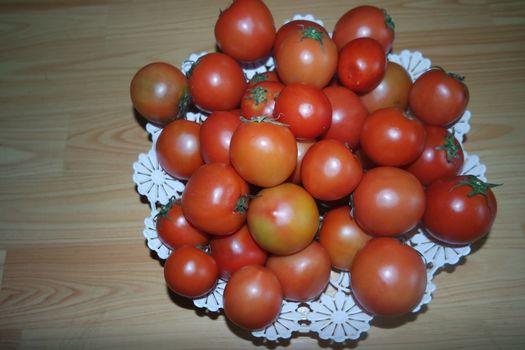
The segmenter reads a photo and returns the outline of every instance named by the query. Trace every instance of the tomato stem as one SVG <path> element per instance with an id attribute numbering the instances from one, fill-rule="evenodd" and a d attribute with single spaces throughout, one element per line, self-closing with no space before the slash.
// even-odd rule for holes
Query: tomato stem
<path id="1" fill-rule="evenodd" d="M 284 123 L 278 122 L 276 118 L 273 118 L 265 116 L 254 116 L 250 119 L 244 118 L 246 117 L 241 116 L 240 118 L 242 122 L 248 123 L 252 122 L 261 123 L 269 123 L 281 126 L 289 127 L 289 125 Z"/>
<path id="2" fill-rule="evenodd" d="M 302 30 L 302 39 L 311 39 L 315 40 L 319 42 L 322 47 L 323 45 L 323 39 L 324 33 L 316 28 L 311 26 L 308 26 L 303 29 Z"/>
<path id="3" fill-rule="evenodd" d="M 235 212 L 242 214 L 244 214 L 247 212 L 250 200 L 256 196 L 248 194 L 241 196 L 237 202 L 234 211 Z"/>
<path id="4" fill-rule="evenodd" d="M 459 148 L 456 144 L 455 141 L 454 132 L 454 128 L 452 132 L 453 133 L 451 133 L 447 131 L 444 140 L 444 144 L 440 146 L 435 147 L 436 150 L 440 150 L 445 151 L 446 155 L 447 162 L 449 163 L 453 163 L 455 159 L 459 159 Z"/>
<path id="5" fill-rule="evenodd" d="M 384 8 L 383 10 L 385 21 L 386 26 L 393 32 L 395 32 L 395 23 L 393 19 L 387 12 Z"/>
<path id="6" fill-rule="evenodd" d="M 463 186 L 469 186 L 473 189 L 468 195 L 468 197 L 472 197 L 476 195 L 480 194 L 486 197 L 487 195 L 487 190 L 494 187 L 501 186 L 502 184 L 487 183 L 481 180 L 473 175 L 467 175 L 467 178 L 459 182 L 454 186 L 450 190 Z"/>
<path id="7" fill-rule="evenodd" d="M 254 102 L 256 106 L 267 101 L 267 96 L 268 90 L 260 86 L 256 86 L 256 87 L 248 90 L 249 94 L 244 98 L 248 99 L 252 99 Z"/>

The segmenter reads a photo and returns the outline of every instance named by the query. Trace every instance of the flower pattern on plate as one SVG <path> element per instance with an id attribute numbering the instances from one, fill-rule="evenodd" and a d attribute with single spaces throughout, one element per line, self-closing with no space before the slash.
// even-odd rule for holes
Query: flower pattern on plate
<path id="1" fill-rule="evenodd" d="M 158 235 L 156 228 L 156 216 L 158 215 L 158 211 L 156 209 L 152 209 L 151 215 L 144 220 L 145 227 L 143 231 L 143 235 L 147 242 L 148 249 L 155 251 L 157 255 L 160 259 L 167 259 L 172 251 L 168 247 L 163 244 Z"/>
<path id="2" fill-rule="evenodd" d="M 300 321 L 306 319 L 305 313 L 301 311 L 300 304 L 296 302 L 283 301 L 281 312 L 278 318 L 274 323 L 262 330 L 252 332 L 252 335 L 259 337 L 263 337 L 269 340 L 274 341 L 280 338 L 286 339 L 291 337 L 293 332 L 304 330 L 308 331 L 308 327 L 301 326 Z"/>
<path id="3" fill-rule="evenodd" d="M 194 305 L 200 308 L 204 308 L 212 312 L 217 312 L 223 308 L 223 299 L 224 289 L 227 283 L 223 279 L 219 279 L 216 286 L 212 292 L 203 297 L 199 298 L 193 300 Z"/>

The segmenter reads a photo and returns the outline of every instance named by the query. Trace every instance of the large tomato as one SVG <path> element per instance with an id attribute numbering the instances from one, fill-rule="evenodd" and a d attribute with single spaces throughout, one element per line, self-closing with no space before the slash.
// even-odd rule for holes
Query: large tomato
<path id="1" fill-rule="evenodd" d="M 314 199 L 308 192 L 298 185 L 291 183 L 284 183 L 277 186 L 261 190 L 251 201 L 248 208 L 247 219 L 249 229 L 257 243 L 264 249 L 271 253 L 278 255 L 285 255 L 294 253 L 306 247 L 314 239 L 319 223 L 319 212 Z"/>
<path id="2" fill-rule="evenodd" d="M 203 123 L 200 130 L 200 148 L 202 157 L 205 163 L 221 162 L 226 164 L 230 164 L 230 159 L 229 155 L 231 139 L 236 128 L 241 124 L 240 113 L 237 111 L 216 111 L 211 114 Z"/>
<path id="3" fill-rule="evenodd" d="M 328 284 L 330 278 L 331 268 L 331 264 L 330 257 L 324 247 L 314 240 L 307 247 L 296 253 L 284 256 L 269 256 L 266 266 L 275 273 L 281 284 L 283 291 L 284 298 L 292 301 L 305 302 L 316 298 L 321 294 Z"/>
<path id="4" fill-rule="evenodd" d="M 427 233 L 436 239 L 446 244 L 455 245 L 465 245 L 473 242 L 487 235 L 493 225 L 497 211 L 497 202 L 491 188 L 497 185 L 484 182 L 474 176 L 466 175 L 446 178 L 434 182 L 427 188 L 426 195 L 427 206 L 423 218 L 423 225 Z"/>
<path id="5" fill-rule="evenodd" d="M 268 56 L 271 52 L 276 32 L 274 21 L 272 14 L 263 1 L 259 0 L 236 0 L 226 9 L 222 11 L 215 25 L 215 36 L 218 46 L 222 51 L 240 61 L 254 61 Z"/>
<path id="6" fill-rule="evenodd" d="M 273 50 L 274 50 L 274 55 L 280 47 L 282 43 L 289 33 L 295 30 L 302 30 L 308 27 L 313 28 L 323 33 L 324 33 L 328 38 L 329 34 L 324 27 L 317 23 L 309 20 L 293 20 L 286 23 L 281 26 L 278 30 L 275 38 Z"/>
<path id="7" fill-rule="evenodd" d="M 370 313 L 382 316 L 398 316 L 410 312 L 421 302 L 427 285 L 427 273 L 425 263 L 420 254 L 416 250 L 394 238 L 381 237 L 383 238 L 374 238 L 367 242 L 363 248 L 357 252 L 352 265 L 350 282 L 353 295 L 360 306 Z"/>
<path id="8" fill-rule="evenodd" d="M 200 129 L 201 125 L 195 122 L 182 119 L 171 122 L 163 128 L 156 144 L 156 152 L 159 163 L 164 170 L 172 176 L 181 179 L 187 179 L 204 163 L 200 151 Z"/>
<path id="9" fill-rule="evenodd" d="M 297 140 L 297 163 L 296 167 L 294 171 L 288 179 L 288 181 L 292 182 L 296 184 L 302 184 L 301 169 L 302 161 L 305 155 L 309 148 L 313 146 L 317 142 L 314 140 Z"/>
<path id="10" fill-rule="evenodd" d="M 242 116 L 249 119 L 253 117 L 259 117 L 263 116 L 268 117 L 272 117 L 276 100 L 284 86 L 281 82 L 263 81 L 246 90 L 241 102 L 241 112 Z"/>

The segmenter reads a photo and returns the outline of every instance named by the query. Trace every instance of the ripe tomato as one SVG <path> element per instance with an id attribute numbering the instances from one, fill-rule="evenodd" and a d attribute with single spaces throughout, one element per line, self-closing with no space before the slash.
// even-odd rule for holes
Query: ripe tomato
<path id="1" fill-rule="evenodd" d="M 377 167 L 366 172 L 354 193 L 354 217 L 363 230 L 369 234 L 383 236 L 394 236 L 406 233 L 417 225 L 422 217 L 425 210 L 425 192 L 419 180 L 412 174 L 399 168 L 391 167 Z"/>
<path id="2" fill-rule="evenodd" d="M 369 37 L 378 41 L 382 46 L 386 54 L 391 51 L 395 34 L 395 27 L 393 19 L 387 14 L 385 10 L 372 6 L 357 6 L 345 13 L 337 22 L 334 28 L 333 35 L 333 39 L 339 51 L 351 40 L 363 37 Z"/>
<path id="3" fill-rule="evenodd" d="M 215 260 L 219 269 L 220 276 L 227 279 L 236 271 L 240 268 L 247 265 L 264 265 L 267 258 L 267 253 L 261 248 L 257 244 L 252 237 L 246 224 L 240 229 L 231 235 L 213 238 L 210 243 L 210 254 Z"/>
<path id="4" fill-rule="evenodd" d="M 330 101 L 332 108 L 332 113 L 331 124 L 329 128 L 321 137 L 323 139 L 334 139 L 341 142 L 350 148 L 355 149 L 359 144 L 361 132 L 363 125 L 368 113 L 365 107 L 357 95 L 345 87 L 333 85 L 325 88 L 323 91 Z"/>
<path id="5" fill-rule="evenodd" d="M 164 267 L 164 274 L 167 285 L 174 292 L 180 295 L 190 298 L 195 298 L 200 297 L 208 293 L 215 287 L 219 274 L 217 265 L 212 257 L 195 247 L 190 245 L 185 245 L 173 251 L 165 262 Z"/>
<path id="6" fill-rule="evenodd" d="M 171 176 L 181 179 L 188 179 L 203 163 L 200 151 L 200 140 L 199 135 L 201 126 L 196 122 L 180 119 L 172 122 L 164 127 L 156 143 L 156 152 L 159 163 L 164 170 Z"/>
<path id="7" fill-rule="evenodd" d="M 262 248 L 271 253 L 278 255 L 292 254 L 306 247 L 314 239 L 319 223 L 319 213 L 315 201 L 309 193 L 301 187 L 292 183 L 284 183 L 277 186 L 261 190 L 251 201 L 248 209 L 247 218 L 249 230 L 256 241 Z"/>
<path id="8" fill-rule="evenodd" d="M 262 116 L 271 117 L 273 113 L 276 99 L 279 95 L 284 86 L 282 83 L 278 82 L 263 81 L 246 90 L 241 102 L 241 114 L 246 118 L 250 119 L 254 117 Z"/>
<path id="9" fill-rule="evenodd" d="M 375 315 L 386 316 L 398 316 L 410 312 L 422 301 L 427 283 L 427 273 L 424 261 L 419 253 L 411 247 L 393 238 L 381 237 L 383 238 L 374 238 L 367 242 L 365 246 L 357 252 L 351 270 L 351 285 L 352 293 L 356 300 L 366 311 Z"/>
<path id="10" fill-rule="evenodd" d="M 302 182 L 305 189 L 315 198 L 325 201 L 331 201 L 343 198 L 351 193 L 357 186 L 363 174 L 361 163 L 353 153 L 341 143 L 335 140 L 321 140 L 312 146 L 306 153 L 302 162 L 301 169 Z"/>
<path id="11" fill-rule="evenodd" d="M 401 166 L 406 165 L 416 160 L 422 153 L 424 148 L 426 135 L 424 126 L 419 120 L 406 116 L 401 110 L 392 107 L 378 110 L 368 116 L 364 124 L 361 135 L 361 148 L 369 159 L 377 165 L 394 166 Z"/>
<path id="12" fill-rule="evenodd" d="M 227 235 L 239 230 L 244 223 L 246 218 L 245 208 L 246 202 L 246 197 L 249 192 L 248 184 L 238 175 L 232 167 L 223 163 L 212 163 L 204 165 L 198 169 L 188 181 L 182 196 L 182 206 L 183 214 L 192 225 L 208 233 L 218 235 Z"/>
<path id="13" fill-rule="evenodd" d="M 474 176 L 468 175 L 446 178 L 435 181 L 427 188 L 426 195 L 427 206 L 423 218 L 423 226 L 428 234 L 443 243 L 453 245 L 465 245 L 473 242 L 487 235 L 493 225 L 497 211 L 497 202 L 491 188 L 498 185 L 486 183 Z"/>
<path id="14" fill-rule="evenodd" d="M 427 124 L 446 127 L 455 123 L 464 113 L 469 100 L 469 92 L 467 86 L 463 83 L 465 78 L 453 73 L 449 73 L 438 67 L 434 67 L 424 73 L 416 79 L 409 95 L 409 105 L 412 112 L 421 120 Z"/>
<path id="15" fill-rule="evenodd" d="M 239 111 L 216 111 L 211 114 L 203 123 L 200 130 L 200 148 L 202 157 L 205 163 L 221 162 L 226 164 L 230 164 L 230 159 L 229 155 L 231 139 L 233 134 L 237 127 L 241 124 L 240 113 Z"/>
<path id="16" fill-rule="evenodd" d="M 179 69 L 167 63 L 159 62 L 155 62 L 142 67 L 134 76 L 130 85 L 130 94 L 133 105 L 138 112 L 149 121 L 162 126 L 182 115 L 185 113 L 191 98 L 189 96 L 187 79 Z"/>
<path id="17" fill-rule="evenodd" d="M 302 83 L 296 83 L 285 86 L 275 104 L 274 115 L 279 121 L 290 126 L 290 129 L 297 139 L 310 139 L 318 137 L 330 127 L 332 111 L 330 101 L 321 89 Z"/>
<path id="18" fill-rule="evenodd" d="M 271 70 L 271 71 L 262 72 L 254 74 L 248 83 L 248 88 L 252 88 L 256 86 L 258 84 L 262 82 L 280 82 L 280 81 L 275 70 Z"/>
<path id="19" fill-rule="evenodd" d="M 225 54 L 219 53 L 209 53 L 197 60 L 191 70 L 189 80 L 190 91 L 194 104 L 202 110 L 208 112 L 222 110 L 232 110 L 238 107 L 247 85 L 245 77 L 240 65 L 231 57 Z"/>
<path id="20" fill-rule="evenodd" d="M 226 9 L 222 11 L 215 25 L 215 36 L 218 46 L 222 51 L 240 61 L 253 61 L 264 58 L 269 55 L 272 49 L 276 31 L 272 14 L 263 1 L 259 0 L 236 0 Z"/>
<path id="21" fill-rule="evenodd" d="M 412 80 L 405 68 L 398 64 L 393 62 L 388 62 L 384 77 L 383 78 L 379 85 L 369 92 L 361 96 L 361 100 L 366 107 L 369 113 L 371 113 L 381 108 L 394 107 L 398 108 L 402 110 L 406 110 L 408 105 L 408 98 L 410 90 L 412 86 Z"/>
<path id="22" fill-rule="evenodd" d="M 372 238 L 362 230 L 352 217 L 349 206 L 341 206 L 330 210 L 325 214 L 319 234 L 319 242 L 326 250 L 330 257 L 332 266 L 337 269 L 344 271 L 350 271 L 355 254 Z"/>
<path id="23" fill-rule="evenodd" d="M 426 140 L 423 152 L 418 159 L 405 168 L 417 177 L 423 185 L 428 185 L 434 181 L 441 178 L 454 176 L 459 174 L 463 166 L 464 160 L 464 154 L 461 146 L 452 133 L 448 132 L 444 127 L 425 125 L 426 135 Z"/>
<path id="24" fill-rule="evenodd" d="M 233 166 L 238 173 L 247 181 L 252 184 L 263 187 L 267 187 L 274 186 L 283 182 L 290 176 L 296 167 L 297 157 L 297 147 L 295 139 L 288 127 L 279 125 L 268 119 L 254 119 L 240 125 L 233 135 L 230 147 L 230 159 Z"/>
<path id="25" fill-rule="evenodd" d="M 289 33 L 296 30 L 302 30 L 308 27 L 311 27 L 323 33 L 324 33 L 328 38 L 329 34 L 324 27 L 317 23 L 309 20 L 293 20 L 286 23 L 279 28 L 277 32 L 275 37 L 273 50 L 275 55 L 284 40 Z"/>
<path id="26" fill-rule="evenodd" d="M 287 180 L 296 184 L 302 184 L 301 170 L 301 166 L 304 156 L 310 147 L 314 145 L 316 141 L 314 140 L 296 140 L 297 144 L 297 162 L 296 167 L 294 171 Z"/>
<path id="27" fill-rule="evenodd" d="M 367 93 L 376 87 L 382 80 L 386 70 L 387 62 L 386 56 L 381 46 L 376 40 L 369 38 L 359 38 L 351 41 L 342 48 L 339 52 L 339 59 L 337 69 L 338 78 L 342 85 L 359 94 Z"/>
<path id="28" fill-rule="evenodd" d="M 293 301 L 303 302 L 315 299 L 322 293 L 328 284 L 330 278 L 331 268 L 331 264 L 330 257 L 324 247 L 316 241 L 312 241 L 307 247 L 296 253 L 284 256 L 269 256 L 266 266 L 275 273 L 282 287 L 284 298 Z"/>
<path id="29" fill-rule="evenodd" d="M 274 50 L 276 70 L 281 81 L 287 85 L 294 83 L 305 83 L 318 88 L 322 88 L 328 84 L 332 79 L 336 70 L 338 53 L 335 45 L 326 32 L 317 29 L 311 25 L 300 29 L 295 29 L 287 33 L 279 47 Z"/>
<path id="30" fill-rule="evenodd" d="M 249 265 L 241 268 L 233 274 L 226 285 L 224 292 L 224 311 L 227 318 L 239 327 L 249 330 L 256 330 L 265 328 L 274 322 L 280 313 L 283 300 L 283 293 L 279 281 L 273 272 L 266 267 L 255 265 Z"/>

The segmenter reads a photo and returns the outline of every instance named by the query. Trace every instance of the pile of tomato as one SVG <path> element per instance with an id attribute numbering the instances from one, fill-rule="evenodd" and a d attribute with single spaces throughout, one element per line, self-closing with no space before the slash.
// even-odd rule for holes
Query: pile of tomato
<path id="1" fill-rule="evenodd" d="M 421 226 L 430 238 L 444 245 L 462 246 L 484 237 L 489 231 L 496 216 L 496 201 L 490 185 L 473 176 L 460 176 L 464 160 L 462 148 L 450 130 L 464 112 L 470 95 L 462 77 L 433 67 L 413 81 L 403 67 L 386 59 L 394 41 L 394 24 L 384 10 L 369 5 L 352 8 L 337 21 L 331 37 L 323 26 L 308 20 L 294 20 L 276 29 L 271 12 L 262 0 L 237 0 L 219 14 L 215 27 L 217 50 L 198 59 L 186 76 L 172 64 L 157 62 L 142 67 L 131 81 L 131 96 L 134 108 L 149 121 L 164 128 L 156 143 L 156 155 L 165 172 L 186 183 L 183 195 L 160 209 L 156 222 L 159 239 L 173 251 L 164 264 L 165 279 L 171 291 L 189 298 L 203 297 L 214 288 L 219 278 L 227 280 L 223 298 L 225 315 L 238 326 L 251 330 L 262 329 L 277 319 L 284 299 L 301 302 L 315 299 L 326 289 L 332 269 L 350 272 L 352 293 L 357 303 L 369 314 L 391 316 L 406 314 L 421 302 L 427 283 L 427 269 L 423 257 L 403 240 Z M 272 54 L 276 69 L 256 75 L 248 81 L 241 67 L 248 62 L 264 61 Z M 185 118 L 187 110 L 197 109 L 207 116 L 202 124 Z"/>

